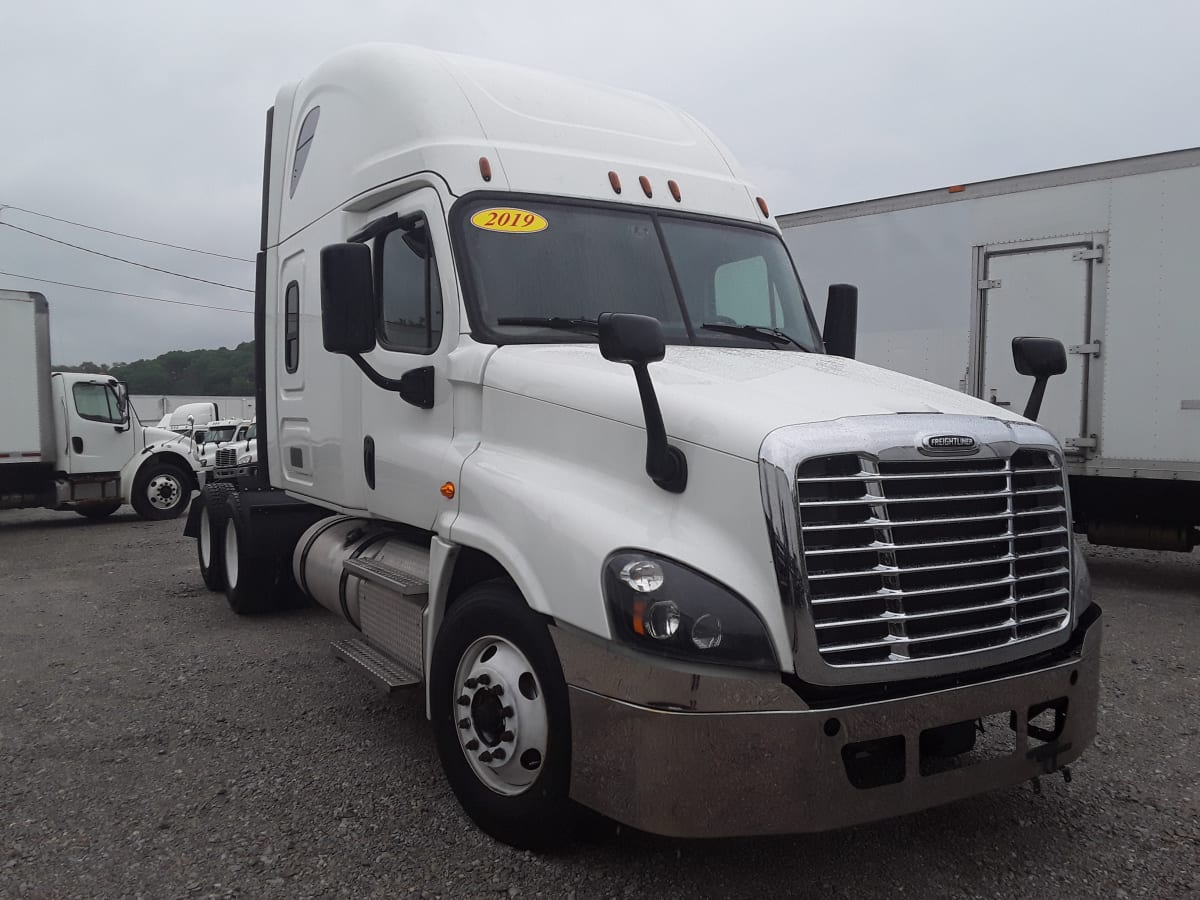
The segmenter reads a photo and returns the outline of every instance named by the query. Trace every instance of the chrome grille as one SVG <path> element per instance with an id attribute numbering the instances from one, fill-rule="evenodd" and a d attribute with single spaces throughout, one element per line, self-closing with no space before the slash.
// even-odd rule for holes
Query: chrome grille
<path id="1" fill-rule="evenodd" d="M 237 465 L 238 453 L 236 448 L 221 448 L 216 451 L 215 462 L 216 467 L 233 467 Z"/>
<path id="2" fill-rule="evenodd" d="M 885 460 L 858 454 L 838 454 L 808 459 L 796 468 L 796 499 L 808 600 L 819 654 L 828 665 L 845 666 L 897 663 L 984 651 L 1049 634 L 1067 625 L 1070 607 L 1070 535 L 1061 462 L 1049 450 L 1020 448 L 1009 456 L 967 459 L 923 459 Z"/>

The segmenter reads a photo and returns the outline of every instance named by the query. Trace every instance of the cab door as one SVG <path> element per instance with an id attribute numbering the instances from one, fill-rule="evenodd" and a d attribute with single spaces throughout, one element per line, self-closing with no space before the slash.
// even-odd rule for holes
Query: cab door
<path id="1" fill-rule="evenodd" d="M 67 448 L 64 470 L 69 475 L 119 472 L 133 453 L 133 432 L 129 425 L 128 407 L 122 385 L 110 379 L 69 380 L 58 376 L 63 385 L 60 402 L 64 415 Z"/>
<path id="2" fill-rule="evenodd" d="M 424 188 L 409 194 L 376 211 L 381 217 L 395 213 L 394 226 L 372 238 L 376 312 L 377 346 L 362 358 L 374 375 L 365 377 L 362 384 L 362 443 L 354 459 L 349 445 L 345 449 L 347 467 L 357 467 L 366 486 L 367 508 L 374 515 L 431 530 L 447 503 L 439 488 L 457 475 L 448 458 L 453 429 L 452 402 L 447 375 L 447 356 L 455 344 L 459 329 L 458 291 L 441 202 L 434 189 Z M 398 389 L 402 378 L 408 388 Z"/>

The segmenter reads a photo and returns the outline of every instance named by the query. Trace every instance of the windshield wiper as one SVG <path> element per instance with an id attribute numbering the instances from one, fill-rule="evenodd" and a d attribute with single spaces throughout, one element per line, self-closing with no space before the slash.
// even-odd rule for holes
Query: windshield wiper
<path id="1" fill-rule="evenodd" d="M 497 319 L 497 324 L 503 326 L 519 326 L 542 327 L 551 329 L 584 331 L 594 333 L 598 328 L 598 321 L 589 319 L 552 316 L 553 317 L 505 317 Z"/>
<path id="2" fill-rule="evenodd" d="M 744 325 L 731 325 L 720 323 L 703 323 L 700 327 L 704 329 L 764 340 L 776 344 L 790 344 L 805 352 L 811 352 L 810 348 L 805 346 L 782 330 L 766 326 Z"/>

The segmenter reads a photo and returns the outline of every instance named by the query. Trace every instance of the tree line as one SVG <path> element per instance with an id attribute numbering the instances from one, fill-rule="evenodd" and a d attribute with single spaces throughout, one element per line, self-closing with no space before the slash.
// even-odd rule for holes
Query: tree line
<path id="1" fill-rule="evenodd" d="M 254 345 L 251 341 L 239 344 L 233 349 L 225 348 L 167 352 L 152 359 L 142 359 L 126 363 L 99 364 L 89 361 L 74 365 L 52 367 L 54 371 L 79 372 L 110 375 L 126 383 L 131 394 L 156 395 L 248 396 L 255 394 L 254 359 Z"/>

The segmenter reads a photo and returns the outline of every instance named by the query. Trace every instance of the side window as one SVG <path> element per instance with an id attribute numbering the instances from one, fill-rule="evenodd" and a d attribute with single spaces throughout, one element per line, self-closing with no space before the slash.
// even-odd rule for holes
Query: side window
<path id="1" fill-rule="evenodd" d="M 72 390 L 77 413 L 82 418 L 94 421 L 116 424 L 123 424 L 123 417 L 120 412 L 116 393 L 106 384 L 76 383 Z"/>
<path id="2" fill-rule="evenodd" d="M 737 324 L 776 327 L 783 326 L 782 310 L 770 282 L 766 260 L 758 255 L 725 264 L 716 269 L 714 276 L 714 307 L 717 316 L 733 320 Z"/>
<path id="3" fill-rule="evenodd" d="M 299 287 L 297 281 L 292 281 L 287 286 L 285 296 L 285 315 L 284 319 L 285 333 L 285 368 L 288 373 L 295 373 L 298 368 L 300 346 L 299 345 Z"/>
<path id="4" fill-rule="evenodd" d="M 390 231 L 379 238 L 376 245 L 379 310 L 378 330 L 381 344 L 389 349 L 421 353 L 431 353 L 440 344 L 443 316 L 443 306 L 437 267 L 433 254 L 428 226 L 423 221 L 411 229 Z"/>
<path id="5" fill-rule="evenodd" d="M 289 197 L 293 197 L 310 151 L 313 139 L 319 118 L 320 106 L 313 108 L 305 117 L 300 127 L 295 150 Z"/>

